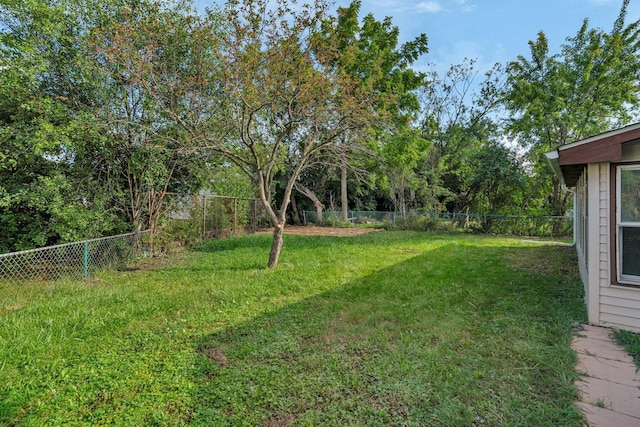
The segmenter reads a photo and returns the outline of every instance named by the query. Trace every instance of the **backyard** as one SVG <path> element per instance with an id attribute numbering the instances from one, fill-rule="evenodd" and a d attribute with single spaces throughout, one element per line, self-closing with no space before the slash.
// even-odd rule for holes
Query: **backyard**
<path id="1" fill-rule="evenodd" d="M 278 269 L 265 269 L 272 236 L 254 235 L 207 242 L 167 258 L 149 259 L 121 271 L 106 273 L 84 282 L 0 284 L 0 425 L 121 425 L 378 426 L 581 425 L 582 415 L 574 405 L 575 355 L 569 347 L 575 324 L 585 320 L 581 287 L 572 248 L 524 243 L 521 239 L 452 233 L 382 232 L 351 237 L 286 235 Z"/>

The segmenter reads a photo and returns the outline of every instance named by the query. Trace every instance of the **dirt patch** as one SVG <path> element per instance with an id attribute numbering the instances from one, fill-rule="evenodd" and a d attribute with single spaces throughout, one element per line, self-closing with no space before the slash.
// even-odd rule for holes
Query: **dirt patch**
<path id="1" fill-rule="evenodd" d="M 365 228 L 350 228 L 330 227 L 308 226 L 285 226 L 284 234 L 308 236 L 327 236 L 350 237 L 367 234 L 372 232 L 381 231 L 383 229 Z M 274 229 L 268 229 L 259 232 L 256 234 L 272 234 Z"/>
<path id="2" fill-rule="evenodd" d="M 4 310 L 7 312 L 16 311 L 20 310 L 25 307 L 25 302 L 21 301 L 4 307 Z"/>
<path id="3" fill-rule="evenodd" d="M 184 252 L 181 248 L 180 250 L 164 254 L 160 254 L 139 259 L 134 262 L 119 269 L 120 272 L 152 271 L 164 268 L 169 268 L 179 266 L 185 264 L 189 258 L 190 254 Z"/>
<path id="4" fill-rule="evenodd" d="M 218 365 L 222 367 L 229 367 L 229 361 L 222 349 L 208 347 L 204 350 L 204 354 Z"/>
<path id="5" fill-rule="evenodd" d="M 266 427 L 283 427 L 288 426 L 296 421 L 296 417 L 291 414 L 280 415 L 271 417 L 264 421 L 263 426 Z"/>

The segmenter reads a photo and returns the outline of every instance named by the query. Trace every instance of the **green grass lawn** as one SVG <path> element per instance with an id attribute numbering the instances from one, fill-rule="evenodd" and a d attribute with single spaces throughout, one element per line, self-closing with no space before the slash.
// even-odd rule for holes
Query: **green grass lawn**
<path id="1" fill-rule="evenodd" d="M 205 243 L 195 250 L 133 270 L 107 273 L 92 281 L 50 284 L 0 285 L 0 425 L 116 425 L 377 426 L 581 425 L 581 414 L 574 405 L 575 355 L 570 348 L 573 322 L 585 321 L 580 283 L 575 273 L 574 249 L 526 244 L 517 239 L 407 232 L 380 232 L 354 238 L 286 236 L 278 270 L 265 270 L 270 243 L 268 234 Z"/>

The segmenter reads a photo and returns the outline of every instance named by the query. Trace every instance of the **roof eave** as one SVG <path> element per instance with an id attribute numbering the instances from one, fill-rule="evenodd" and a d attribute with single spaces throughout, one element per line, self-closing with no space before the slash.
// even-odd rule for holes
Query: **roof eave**
<path id="1" fill-rule="evenodd" d="M 554 172 L 559 178 L 562 184 L 565 185 L 564 176 L 559 164 L 559 154 L 557 149 L 550 152 L 545 153 L 546 158 Z"/>

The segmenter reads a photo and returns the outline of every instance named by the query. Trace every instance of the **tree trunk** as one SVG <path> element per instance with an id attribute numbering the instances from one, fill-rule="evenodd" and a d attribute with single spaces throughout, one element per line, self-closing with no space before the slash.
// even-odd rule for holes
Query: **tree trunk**
<path id="1" fill-rule="evenodd" d="M 269 257 L 268 266 L 269 268 L 273 268 L 277 267 L 279 257 L 283 244 L 283 237 L 285 222 L 283 221 L 275 225 L 274 229 L 272 245 Z"/>
<path id="2" fill-rule="evenodd" d="M 470 227 L 469 207 L 470 206 L 466 206 L 464 210 L 465 215 L 464 218 L 464 228 L 467 229 Z"/>
<path id="3" fill-rule="evenodd" d="M 323 212 L 324 206 L 313 192 L 308 188 L 300 184 L 296 184 L 295 187 L 296 189 L 310 199 L 313 203 L 315 207 L 316 211 L 316 222 L 315 220 L 316 225 L 321 225 L 323 221 Z"/>
<path id="4" fill-rule="evenodd" d="M 347 223 L 348 219 L 348 206 L 347 183 L 347 169 L 344 165 L 341 168 L 341 194 L 342 216 L 342 221 Z"/>
<path id="5" fill-rule="evenodd" d="M 398 209 L 402 215 L 406 215 L 406 203 L 405 190 L 405 186 L 403 185 L 399 185 L 397 191 L 398 197 L 397 195 L 398 201 Z"/>
<path id="6" fill-rule="evenodd" d="M 551 201 L 552 215 L 557 216 L 564 216 L 566 213 L 568 205 L 568 193 L 562 190 L 562 185 L 557 177 L 553 176 L 552 181 L 553 188 Z M 555 237 L 560 234 L 562 230 L 563 221 L 552 220 L 552 232 Z"/>
<path id="7" fill-rule="evenodd" d="M 293 194 L 291 196 L 291 205 L 293 221 L 294 224 L 298 225 L 301 223 L 300 218 L 299 212 L 297 208 L 297 203 L 295 198 Z"/>

